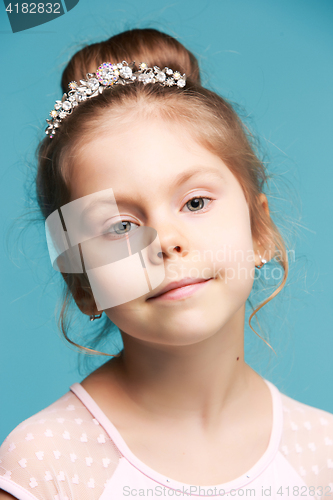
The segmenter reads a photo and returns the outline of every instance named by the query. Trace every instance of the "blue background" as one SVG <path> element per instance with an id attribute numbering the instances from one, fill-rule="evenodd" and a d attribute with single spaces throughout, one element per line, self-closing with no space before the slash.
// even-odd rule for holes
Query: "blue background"
<path id="1" fill-rule="evenodd" d="M 202 68 L 204 84 L 244 107 L 249 123 L 258 134 L 269 156 L 269 169 L 274 175 L 269 199 L 272 217 L 289 237 L 295 251 L 287 284 L 283 292 L 259 313 L 259 319 L 277 356 L 247 327 L 245 333 L 246 361 L 263 376 L 271 381 L 284 393 L 300 401 L 333 413 L 333 299 L 332 284 L 333 276 L 331 250 L 333 241 L 332 160 L 333 121 L 332 82 L 333 2 L 323 0 L 224 0 L 214 1 L 176 0 L 170 2 L 158 0 L 103 1 L 80 0 L 77 6 L 60 18 L 24 32 L 13 34 L 4 7 L 1 13 L 0 37 L 1 51 L 1 159 L 0 172 L 1 276 L 0 443 L 18 423 L 51 403 L 69 389 L 69 385 L 82 379 L 85 372 L 79 373 L 77 353 L 68 347 L 57 332 L 55 309 L 60 296 L 60 279 L 50 264 L 42 225 L 27 225 L 26 212 L 34 208 L 27 196 L 27 175 L 35 167 L 34 153 L 38 140 L 43 137 L 47 117 L 56 99 L 61 98 L 60 81 L 61 73 L 70 57 L 85 44 L 103 40 L 125 29 L 153 27 L 175 36 L 198 57 Z M 90 323 L 88 317 L 77 315 L 76 331 L 84 330 L 84 335 L 92 333 L 97 322 Z M 270 289 L 259 298 L 267 297 L 274 289 Z M 251 325 L 262 335 L 254 320 Z M 96 364 L 106 359 L 96 358 Z"/>

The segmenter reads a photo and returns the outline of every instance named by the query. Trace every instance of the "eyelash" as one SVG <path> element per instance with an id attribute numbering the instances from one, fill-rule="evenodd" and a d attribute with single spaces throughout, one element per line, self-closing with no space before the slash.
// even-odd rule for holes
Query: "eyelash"
<path id="1" fill-rule="evenodd" d="M 131 224 L 135 224 L 134 222 L 126 220 L 121 220 L 111 225 L 106 231 L 108 235 L 113 234 L 109 232 L 113 227 L 120 223 L 128 222 Z M 198 199 L 208 200 L 213 201 L 213 199 L 208 197 L 196 196 L 194 197 L 193 197 L 186 202 L 183 207 L 185 206 L 193 200 Z M 114 237 L 119 238 L 129 233 L 116 234 L 118 233 L 112 233 L 116 235 L 116 236 Z M 198 212 L 202 213 L 203 212 L 207 209 L 204 208 L 197 211 Z M 197 212 L 192 212 L 195 213 Z"/>

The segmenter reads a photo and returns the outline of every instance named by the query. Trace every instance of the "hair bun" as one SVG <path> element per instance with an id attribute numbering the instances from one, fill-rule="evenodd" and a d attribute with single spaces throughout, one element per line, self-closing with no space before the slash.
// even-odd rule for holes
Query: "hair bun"
<path id="1" fill-rule="evenodd" d="M 155 65 L 161 68 L 168 67 L 172 69 L 186 74 L 187 81 L 200 85 L 201 83 L 199 65 L 195 56 L 173 37 L 157 30 L 153 29 L 133 29 L 118 34 L 102 42 L 95 43 L 87 46 L 76 53 L 71 59 L 63 72 L 61 84 L 63 92 L 68 92 L 68 83 L 71 81 L 78 81 L 86 76 L 87 72 L 95 72 L 98 66 L 104 62 L 112 62 L 116 63 L 125 60 L 129 63 L 135 61 L 137 65 L 141 62 L 145 62 L 152 67 Z"/>

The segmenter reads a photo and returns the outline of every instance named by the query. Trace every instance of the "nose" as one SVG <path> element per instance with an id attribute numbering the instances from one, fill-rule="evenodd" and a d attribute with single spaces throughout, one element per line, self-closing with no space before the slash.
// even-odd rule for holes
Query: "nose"
<path id="1" fill-rule="evenodd" d="M 180 246 L 177 245 L 177 246 L 173 249 L 179 253 L 181 252 L 181 250 Z M 157 256 L 160 258 L 164 257 L 163 256 L 163 252 L 158 252 Z"/>
<path id="2" fill-rule="evenodd" d="M 152 226 L 157 232 L 157 241 L 159 241 L 160 247 L 155 255 L 159 261 L 164 257 L 167 259 L 173 260 L 177 254 L 185 256 L 189 253 L 189 248 L 188 239 L 183 229 L 177 226 L 173 223 L 156 223 L 156 219 L 155 222 L 151 221 Z"/>

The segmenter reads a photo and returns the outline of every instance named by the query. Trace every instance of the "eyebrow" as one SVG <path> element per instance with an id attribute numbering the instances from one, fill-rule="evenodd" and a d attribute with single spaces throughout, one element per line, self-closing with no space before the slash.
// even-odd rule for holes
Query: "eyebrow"
<path id="1" fill-rule="evenodd" d="M 186 182 L 193 177 L 201 175 L 205 175 L 211 177 L 218 177 L 223 180 L 225 180 L 225 178 L 221 171 L 217 170 L 216 168 L 212 168 L 200 166 L 190 171 L 184 172 L 177 176 L 169 191 L 173 189 L 177 188 Z M 98 206 L 107 205 L 115 205 L 112 199 L 108 198 L 104 199 L 93 199 L 83 210 L 83 213 L 94 208 Z M 120 195 L 116 197 L 116 204 L 119 205 L 124 204 L 128 204 L 133 201 L 132 197 Z M 132 203 L 135 205 L 137 203 Z"/>
<path id="2" fill-rule="evenodd" d="M 191 178 L 198 175 L 209 174 L 209 176 L 217 176 L 223 179 L 224 179 L 224 177 L 221 171 L 216 169 L 217 168 L 212 168 L 201 166 L 198 167 L 188 172 L 181 173 L 180 175 L 176 177 L 175 182 L 172 187 L 175 188 L 179 187 L 180 185 L 184 183 Z"/>

